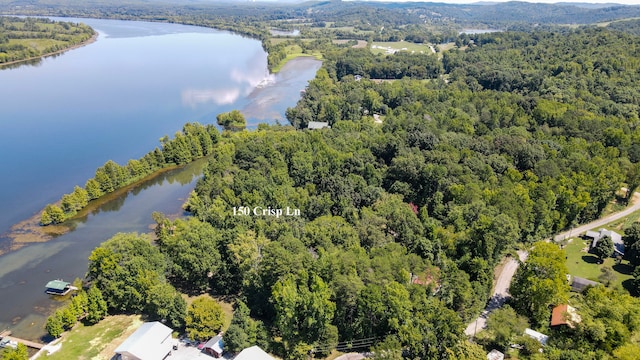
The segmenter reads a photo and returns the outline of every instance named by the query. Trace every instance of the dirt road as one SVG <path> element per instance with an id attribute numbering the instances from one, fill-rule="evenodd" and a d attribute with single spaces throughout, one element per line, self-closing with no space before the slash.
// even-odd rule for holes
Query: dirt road
<path id="1" fill-rule="evenodd" d="M 510 258 L 498 276 L 492 296 L 485 309 L 479 317 L 468 325 L 465 331 L 466 336 L 474 336 L 479 331 L 486 327 L 486 320 L 489 314 L 494 310 L 502 306 L 509 296 L 508 289 L 512 279 L 519 265 L 518 261 Z M 591 229 L 601 227 L 608 223 L 627 216 L 640 209 L 640 193 L 636 192 L 632 200 L 632 205 L 621 211 L 569 230 L 561 233 L 554 237 L 555 242 L 563 239 L 581 234 Z M 518 256 L 523 263 L 529 254 L 524 251 L 518 251 Z"/>

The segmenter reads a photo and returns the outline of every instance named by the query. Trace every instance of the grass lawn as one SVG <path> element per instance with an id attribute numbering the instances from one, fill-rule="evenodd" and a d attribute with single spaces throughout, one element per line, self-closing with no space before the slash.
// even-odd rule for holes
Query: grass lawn
<path id="1" fill-rule="evenodd" d="M 69 359 L 110 359 L 114 354 L 114 350 L 118 346 L 134 331 L 142 324 L 142 322 L 139 315 L 117 315 L 115 316 L 109 316 L 93 326 L 86 326 L 79 324 L 70 331 L 63 334 L 60 350 L 48 356 L 41 356 L 41 358 L 66 360 Z"/>
<path id="2" fill-rule="evenodd" d="M 588 242 L 579 238 L 572 238 L 570 242 L 564 247 L 567 257 L 566 264 L 570 275 L 586 278 L 594 281 L 601 282 L 598 278 L 601 274 L 601 268 L 607 266 L 612 268 L 615 272 L 616 280 L 612 282 L 612 287 L 617 284 L 621 284 L 626 287 L 630 285 L 628 280 L 633 279 L 632 273 L 633 269 L 628 263 L 625 259 L 621 264 L 616 264 L 615 258 L 606 258 L 603 264 L 599 264 L 598 258 L 594 255 L 587 252 Z"/>
<path id="3" fill-rule="evenodd" d="M 397 42 L 373 42 L 372 44 L 371 51 L 376 54 L 383 53 L 388 53 L 388 50 L 405 51 L 420 53 L 432 54 L 433 53 L 429 45 L 425 44 L 418 44 L 410 42 L 401 41 Z"/>
<path id="4" fill-rule="evenodd" d="M 287 54 L 286 58 L 282 60 L 279 64 L 272 69 L 272 72 L 275 73 L 279 72 L 284 65 L 289 61 L 298 57 L 305 56 L 312 56 L 319 60 L 323 59 L 322 58 L 322 54 L 318 52 L 303 53 L 301 47 L 297 45 L 291 45 L 286 47 L 286 54 Z"/>

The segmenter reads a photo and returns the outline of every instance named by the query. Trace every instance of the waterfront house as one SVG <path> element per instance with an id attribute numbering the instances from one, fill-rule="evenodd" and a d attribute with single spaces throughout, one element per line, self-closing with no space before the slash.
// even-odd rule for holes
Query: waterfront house
<path id="1" fill-rule="evenodd" d="M 116 359 L 121 360 L 160 360 L 165 359 L 170 354 L 173 347 L 177 344 L 177 340 L 172 338 L 172 329 L 159 322 L 147 322 L 142 325 L 121 344 L 115 351 L 117 355 Z"/>

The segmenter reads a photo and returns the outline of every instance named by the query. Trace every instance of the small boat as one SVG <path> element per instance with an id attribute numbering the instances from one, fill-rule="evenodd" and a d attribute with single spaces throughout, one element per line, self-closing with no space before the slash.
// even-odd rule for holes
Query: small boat
<path id="1" fill-rule="evenodd" d="M 46 284 L 46 293 L 52 295 L 63 296 L 74 290 L 79 290 L 73 286 L 69 283 L 59 279 L 50 281 Z"/>

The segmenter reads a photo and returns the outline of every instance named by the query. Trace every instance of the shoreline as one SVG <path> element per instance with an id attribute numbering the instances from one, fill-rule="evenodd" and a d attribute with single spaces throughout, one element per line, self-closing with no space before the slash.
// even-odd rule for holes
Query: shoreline
<path id="1" fill-rule="evenodd" d="M 94 30 L 94 34 L 88 39 L 80 43 L 64 49 L 53 52 L 48 53 L 38 56 L 17 60 L 12 61 L 4 63 L 0 63 L 0 70 L 5 66 L 13 65 L 34 60 L 41 59 L 52 56 L 61 54 L 67 51 L 73 50 L 90 44 L 96 42 L 99 35 L 98 32 Z"/>
<path id="2" fill-rule="evenodd" d="M 10 230 L 1 236 L 10 240 L 7 249 L 0 248 L 0 256 L 20 249 L 29 244 L 47 242 L 72 231 L 75 229 L 76 221 L 86 217 L 101 206 L 121 196 L 125 195 L 129 192 L 145 182 L 153 179 L 168 171 L 175 170 L 206 158 L 201 158 L 190 163 L 178 166 L 176 165 L 166 167 L 158 170 L 124 187 L 118 189 L 112 192 L 90 202 L 73 216 L 62 223 L 44 226 L 40 225 L 41 214 L 44 208 L 30 217 L 11 226 Z M 53 204 L 60 205 L 60 200 Z"/>

